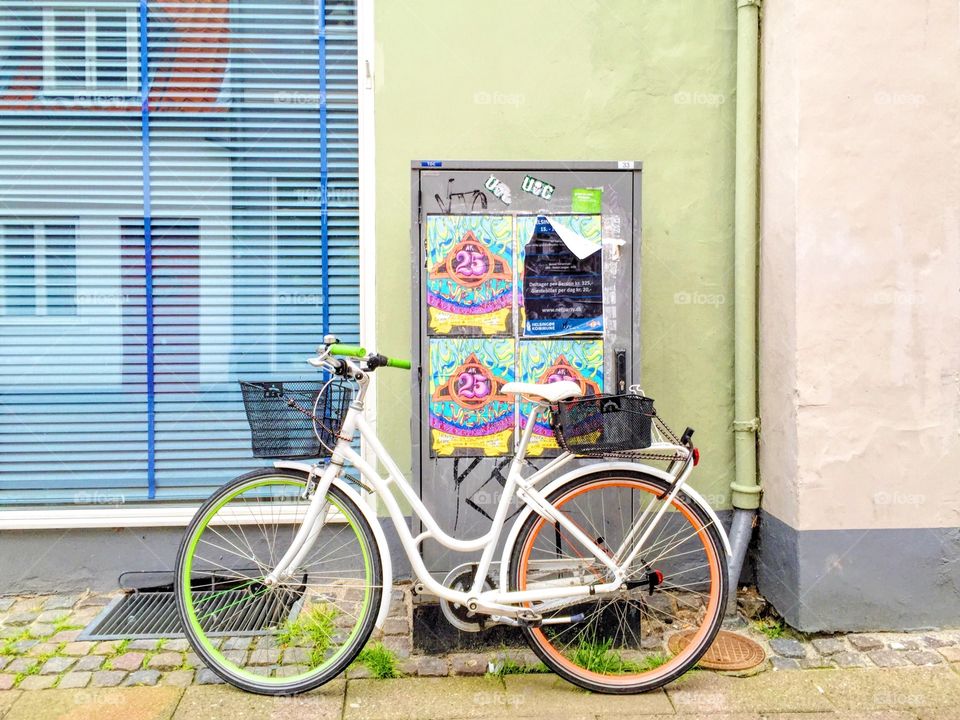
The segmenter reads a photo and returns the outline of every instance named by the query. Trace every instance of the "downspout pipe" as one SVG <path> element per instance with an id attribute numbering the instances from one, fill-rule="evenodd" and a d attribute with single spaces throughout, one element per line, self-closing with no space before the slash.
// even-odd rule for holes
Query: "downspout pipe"
<path id="1" fill-rule="evenodd" d="M 757 473 L 757 436 L 759 428 L 757 397 L 757 269 L 758 247 L 758 143 L 760 0 L 737 0 L 737 49 L 735 175 L 734 300 L 734 341 L 735 387 L 733 432 L 735 444 L 735 478 L 731 486 L 734 512 L 730 532 L 732 555 L 729 565 L 731 591 L 728 612 L 736 612 L 736 591 L 760 500 L 761 490 Z"/>

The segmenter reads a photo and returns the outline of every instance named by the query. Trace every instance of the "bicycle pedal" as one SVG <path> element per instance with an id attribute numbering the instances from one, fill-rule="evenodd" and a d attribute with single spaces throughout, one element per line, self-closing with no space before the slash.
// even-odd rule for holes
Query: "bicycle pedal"
<path id="1" fill-rule="evenodd" d="M 526 627 L 539 627 L 542 623 L 542 615 L 528 610 L 519 612 L 516 618 L 519 624 Z"/>

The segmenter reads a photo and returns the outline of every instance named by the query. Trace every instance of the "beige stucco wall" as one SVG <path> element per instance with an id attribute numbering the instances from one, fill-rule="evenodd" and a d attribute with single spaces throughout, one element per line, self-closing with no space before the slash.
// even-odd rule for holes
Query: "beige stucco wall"
<path id="1" fill-rule="evenodd" d="M 797 466 L 796 395 L 796 261 L 795 257 L 796 217 L 796 164 L 798 139 L 796 56 L 793 29 L 796 14 L 783 4 L 776 11 L 764 13 L 761 55 L 763 59 L 762 84 L 776 78 L 775 86 L 769 90 L 762 86 L 762 132 L 760 161 L 762 169 L 761 236 L 759 299 L 760 333 L 759 337 L 760 405 L 761 422 L 759 467 L 764 489 L 762 507 L 794 527 L 797 523 L 798 499 L 795 479 Z"/>
<path id="2" fill-rule="evenodd" d="M 955 0 L 878 4 L 867 0 L 769 0 L 764 9 L 760 332 L 761 456 L 765 509 L 799 530 L 960 526 L 960 170 L 960 4 Z"/>

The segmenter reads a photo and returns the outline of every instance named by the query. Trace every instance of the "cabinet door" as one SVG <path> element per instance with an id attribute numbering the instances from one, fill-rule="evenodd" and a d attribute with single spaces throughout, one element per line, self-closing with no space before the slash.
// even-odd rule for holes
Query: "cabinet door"
<path id="1" fill-rule="evenodd" d="M 518 433 L 531 407 L 500 392 L 506 381 L 547 382 L 565 378 L 580 383 L 586 393 L 623 391 L 629 384 L 639 382 L 639 250 L 640 170 L 618 170 L 615 162 L 582 167 L 576 164 L 502 165 L 481 168 L 479 164 L 443 165 L 412 169 L 412 236 L 419 270 L 414 280 L 415 344 L 419 347 L 420 381 L 414 389 L 414 478 L 424 502 L 445 529 L 459 537 L 476 537 L 487 530 L 501 495 Z M 451 552 L 429 540 L 421 549 L 429 570 L 439 577 L 478 556 Z M 558 452 L 547 423 L 539 423 L 527 456 L 536 467 Z M 600 246 L 593 254 L 580 240 Z M 583 197 L 600 203 L 585 207 Z"/>

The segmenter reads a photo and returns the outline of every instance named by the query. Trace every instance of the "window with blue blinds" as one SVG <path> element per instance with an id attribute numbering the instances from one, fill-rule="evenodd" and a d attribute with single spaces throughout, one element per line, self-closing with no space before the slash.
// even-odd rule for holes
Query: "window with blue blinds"
<path id="1" fill-rule="evenodd" d="M 237 473 L 263 463 L 252 458 L 237 380 L 313 378 L 304 362 L 328 330 L 348 342 L 359 341 L 357 82 L 356 0 L 33 0 L 0 5 L 0 346 L 0 503 L 108 503 L 199 498 Z"/>

